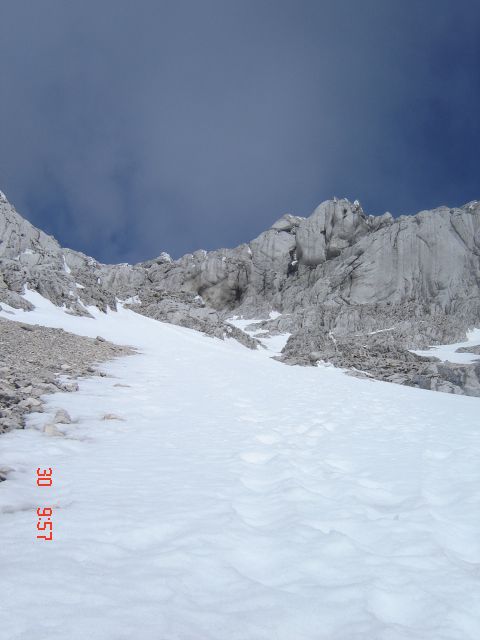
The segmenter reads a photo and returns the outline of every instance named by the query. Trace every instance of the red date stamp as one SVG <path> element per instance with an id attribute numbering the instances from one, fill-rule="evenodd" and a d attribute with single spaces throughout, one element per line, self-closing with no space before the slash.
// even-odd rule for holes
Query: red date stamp
<path id="1" fill-rule="evenodd" d="M 37 524 L 37 531 L 44 534 L 37 533 L 37 539 L 42 539 L 50 542 L 53 538 L 53 526 L 52 519 L 53 509 L 50 507 L 39 508 L 37 510 L 37 515 L 38 519 Z M 37 478 L 36 482 L 38 487 L 51 487 L 53 483 L 53 479 L 52 478 L 53 472 L 52 468 L 45 469 L 37 468 Z"/>

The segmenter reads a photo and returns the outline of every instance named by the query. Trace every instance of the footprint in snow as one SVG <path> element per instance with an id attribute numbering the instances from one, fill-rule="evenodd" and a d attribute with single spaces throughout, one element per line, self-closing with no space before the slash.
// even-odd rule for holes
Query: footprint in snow
<path id="1" fill-rule="evenodd" d="M 324 459 L 324 463 L 336 471 L 347 472 L 352 471 L 352 464 L 347 460 L 331 456 Z"/>
<path id="2" fill-rule="evenodd" d="M 240 454 L 240 458 L 245 462 L 252 464 L 263 464 L 273 459 L 276 455 L 276 453 L 270 453 L 258 451 L 251 451 Z"/>

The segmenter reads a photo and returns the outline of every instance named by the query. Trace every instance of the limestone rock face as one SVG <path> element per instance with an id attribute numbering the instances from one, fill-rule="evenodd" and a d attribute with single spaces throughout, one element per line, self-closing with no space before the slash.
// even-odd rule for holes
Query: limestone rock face
<path id="1" fill-rule="evenodd" d="M 296 233 L 297 255 L 301 263 L 310 267 L 314 267 L 341 254 L 343 250 L 354 244 L 361 237 L 367 233 L 368 227 L 364 214 L 359 205 L 353 205 L 347 200 L 326 201 L 317 207 L 311 216 L 300 224 Z"/>
<path id="2" fill-rule="evenodd" d="M 54 238 L 40 231 L 19 215 L 4 197 L 0 202 L 0 271 L 5 287 L 0 286 L 0 301 L 15 307 L 25 308 L 26 302 L 20 295 L 27 287 L 37 291 L 57 305 L 69 308 L 71 312 L 81 315 L 88 315 L 85 305 L 92 304 L 105 311 L 108 306 L 115 308 L 115 296 L 105 287 L 98 286 L 101 273 L 96 261 L 78 252 L 62 248 Z"/>
<path id="3" fill-rule="evenodd" d="M 0 258 L 18 259 L 20 263 L 30 266 L 40 263 L 42 257 L 47 253 L 56 253 L 60 248 L 55 239 L 39 230 L 22 218 L 8 202 L 3 193 L 0 202 Z"/>
<path id="4" fill-rule="evenodd" d="M 157 259 L 137 265 L 105 265 L 79 252 L 61 248 L 55 239 L 43 233 L 21 217 L 3 195 L 0 199 L 0 303 L 28 310 L 33 306 L 21 296 L 27 288 L 36 291 L 56 305 L 66 307 L 70 313 L 89 316 L 88 306 L 96 306 L 103 311 L 117 308 L 117 300 L 121 300 L 139 312 L 155 318 L 202 331 L 209 335 L 222 338 L 228 335 L 238 340 L 250 348 L 257 348 L 258 342 L 243 332 L 228 325 L 217 309 L 233 307 L 238 301 L 239 290 L 246 285 L 247 279 L 241 258 L 249 256 L 247 246 L 237 249 L 238 260 L 226 260 L 225 251 L 208 253 L 200 251 L 174 262 L 167 253 L 162 253 Z M 204 291 L 208 307 L 199 294 Z"/>
<path id="5" fill-rule="evenodd" d="M 401 304 L 415 300 L 446 312 L 460 299 L 478 298 L 479 270 L 479 255 L 478 238 L 480 219 L 480 205 L 471 210 L 443 208 L 409 217 L 403 216 L 397 220 L 389 219 L 379 227 L 373 217 L 365 217 L 360 210 L 355 211 L 343 201 L 324 203 L 315 210 L 314 214 L 299 225 L 294 238 L 298 267 L 293 278 L 282 279 L 280 288 L 269 292 L 283 310 L 291 311 L 300 302 L 305 306 L 324 304 L 332 305 Z M 276 263 L 282 260 L 280 252 Z M 285 266 L 285 251 L 282 262 Z"/>
<path id="6" fill-rule="evenodd" d="M 480 202 L 471 202 L 460 208 L 443 207 L 393 219 L 389 212 L 381 216 L 366 215 L 358 202 L 339 199 L 325 201 L 307 218 L 286 214 L 255 239 L 236 248 L 188 254 L 175 261 L 165 252 L 154 259 L 138 264 L 105 265 L 79 252 L 61 248 L 56 241 L 26 222 L 2 196 L 0 200 L 0 303 L 29 308 L 21 293 L 29 286 L 58 305 L 65 305 L 72 313 L 87 314 L 89 304 L 103 310 L 116 308 L 117 300 L 125 301 L 140 313 L 222 337 L 232 332 L 224 319 L 234 313 L 249 318 L 266 318 L 273 309 L 282 315 L 263 324 L 272 333 L 289 331 L 292 335 L 284 350 L 283 359 L 291 363 L 312 364 L 311 353 L 346 367 L 362 368 L 378 377 L 420 385 L 426 383 L 417 357 L 410 357 L 408 349 L 463 340 L 468 329 L 480 326 Z M 440 382 L 427 388 L 451 389 L 453 383 L 440 375 Z M 234 335 L 250 347 L 257 346 L 244 333 Z M 334 339 L 344 351 L 331 351 Z M 471 371 L 467 385 L 472 390 L 474 385 Z M 386 361 L 390 374 L 380 371 Z"/>

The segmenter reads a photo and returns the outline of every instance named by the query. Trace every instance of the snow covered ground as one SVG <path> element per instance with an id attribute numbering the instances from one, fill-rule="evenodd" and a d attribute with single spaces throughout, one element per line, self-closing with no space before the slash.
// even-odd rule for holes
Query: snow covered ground
<path id="1" fill-rule="evenodd" d="M 1 640 L 390 640 L 478 640 L 480 633 L 480 449 L 479 400 L 350 377 L 331 367 L 302 368 L 286 366 L 229 340 L 222 342 L 123 310 L 91 319 L 71 317 L 30 292 L 37 311 L 4 316 L 137 346 L 142 353 L 115 361 L 103 367 L 112 377 L 81 381 L 79 393 L 49 395 L 46 409 L 66 408 L 78 422 L 62 426 L 65 437 L 49 437 L 40 430 L 48 415 L 31 415 L 28 430 L 8 433 L 0 438 L 0 462 L 15 469 L 0 486 L 0 636 Z M 54 540 L 36 540 L 36 507 L 53 506 Z M 53 467 L 53 487 L 36 487 L 36 468 Z M 120 420 L 101 420 L 105 414 L 115 414 Z"/>
<path id="2" fill-rule="evenodd" d="M 263 335 L 270 333 L 266 330 L 253 330 L 249 329 L 250 326 L 267 319 L 273 319 L 279 316 L 278 312 L 270 312 L 270 318 L 266 318 L 257 320 L 253 319 L 246 319 L 235 316 L 229 319 L 228 322 L 234 326 L 242 330 L 249 335 L 258 339 L 266 349 L 261 352 L 268 357 L 272 357 L 274 355 L 280 354 L 291 334 L 287 333 L 276 335 Z"/>
<path id="3" fill-rule="evenodd" d="M 474 329 L 467 334 L 467 340 L 463 342 L 446 345 L 434 346 L 427 350 L 417 350 L 413 352 L 420 355 L 436 357 L 443 361 L 448 361 L 454 363 L 466 364 L 471 363 L 479 359 L 478 355 L 472 353 L 464 352 L 457 353 L 456 350 L 461 347 L 470 347 L 480 345 L 480 329 Z"/>

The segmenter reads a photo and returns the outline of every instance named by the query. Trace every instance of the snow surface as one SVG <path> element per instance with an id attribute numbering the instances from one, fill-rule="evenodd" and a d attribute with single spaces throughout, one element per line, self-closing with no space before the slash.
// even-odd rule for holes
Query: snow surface
<path id="1" fill-rule="evenodd" d="M 257 338 L 266 349 L 263 353 L 269 357 L 280 354 L 287 342 L 291 334 L 287 333 L 275 335 L 264 335 L 269 333 L 268 330 L 260 330 L 256 329 L 252 330 L 247 329 L 249 326 L 269 319 L 275 319 L 281 315 L 280 313 L 273 311 L 270 314 L 269 318 L 259 319 L 245 319 L 242 317 L 235 316 L 227 320 L 228 323 L 240 329 L 252 337 Z"/>
<path id="2" fill-rule="evenodd" d="M 443 361 L 448 361 L 454 363 L 459 363 L 464 364 L 474 362 L 479 359 L 479 356 L 475 354 L 466 352 L 464 353 L 456 353 L 456 350 L 460 347 L 470 347 L 480 345 L 480 329 L 475 329 L 467 333 L 467 340 L 463 342 L 446 345 L 434 346 L 427 350 L 417 350 L 413 352 L 419 355 L 430 356 L 436 357 Z"/>
<path id="3" fill-rule="evenodd" d="M 136 346 L 141 353 L 113 361 L 102 368 L 112 376 L 80 381 L 80 392 L 47 396 L 47 414 L 31 414 L 27 429 L 0 436 L 0 464 L 14 469 L 0 486 L 0 564 L 3 587 L 0 602 L 0 639 L 5 640 L 384 640 L 478 640 L 480 633 L 480 440 L 478 399 L 425 391 L 347 376 L 334 367 L 289 367 L 229 340 L 221 341 L 137 315 L 128 309 L 103 314 L 89 307 L 94 319 L 69 316 L 31 291 L 26 295 L 38 308 L 33 312 L 0 313 L 10 319 L 47 325 Z M 48 437 L 39 429 L 59 407 L 69 410 L 76 424 L 59 426 L 66 437 Z M 54 541 L 36 540 L 36 507 L 53 506 Z M 49 489 L 36 487 L 36 468 L 53 467 L 54 486 Z M 119 420 L 102 420 L 105 414 L 115 414 Z"/>
<path id="4" fill-rule="evenodd" d="M 63 255 L 64 271 L 68 274 L 72 273 L 71 272 L 71 270 L 67 263 L 65 255 Z"/>

